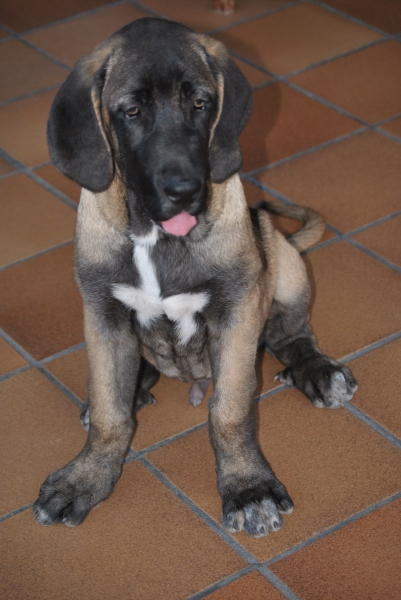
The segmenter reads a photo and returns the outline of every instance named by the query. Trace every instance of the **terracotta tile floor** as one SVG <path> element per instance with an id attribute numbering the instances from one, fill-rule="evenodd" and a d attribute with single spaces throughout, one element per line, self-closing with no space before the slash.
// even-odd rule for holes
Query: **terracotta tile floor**
<path id="1" fill-rule="evenodd" d="M 5 599 L 162 600 L 209 597 L 218 600 L 295 600 L 399 600 L 401 596 L 401 241 L 401 12 L 399 0 L 309 0 L 237 0 L 237 9 L 229 18 L 211 12 L 209 0 L 151 0 L 112 2 L 105 0 L 4 0 L 0 8 L 0 597 Z M 360 385 L 351 407 L 334 411 L 316 410 L 301 394 L 276 383 L 273 377 L 282 366 L 266 352 L 258 355 L 257 413 L 260 445 L 294 498 L 296 510 L 284 519 L 284 529 L 261 540 L 229 534 L 222 529 L 212 453 L 207 434 L 207 402 L 194 409 L 187 400 L 188 386 L 162 377 L 154 390 L 158 402 L 139 413 L 136 431 L 121 478 L 112 497 L 89 515 L 83 526 L 71 530 L 61 526 L 45 528 L 35 522 L 30 508 L 47 473 L 74 457 L 87 436 L 79 423 L 79 410 L 87 394 L 88 365 L 82 327 L 82 306 L 72 273 L 72 235 L 80 188 L 60 175 L 49 162 L 45 132 L 48 111 L 56 90 L 77 58 L 131 19 L 159 14 L 212 34 L 224 41 L 255 89 L 254 111 L 241 139 L 244 160 L 242 177 L 250 204 L 269 197 L 316 207 L 329 223 L 322 241 L 304 255 L 313 290 L 311 320 L 323 350 L 351 365 Z M 287 234 L 297 229 L 293 221 L 275 217 L 274 224 Z"/>

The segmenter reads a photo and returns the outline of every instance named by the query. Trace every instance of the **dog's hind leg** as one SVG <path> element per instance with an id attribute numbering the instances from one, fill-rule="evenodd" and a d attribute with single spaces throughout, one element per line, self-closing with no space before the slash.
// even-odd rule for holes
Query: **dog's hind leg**
<path id="1" fill-rule="evenodd" d="M 316 407 L 338 408 L 351 400 L 357 388 L 357 383 L 349 368 L 323 354 L 319 348 L 311 327 L 308 322 L 309 318 L 308 312 L 310 297 L 310 291 L 305 266 L 299 254 L 281 235 L 277 234 L 278 243 L 277 266 L 277 277 L 275 294 L 263 335 L 266 345 L 286 367 L 275 377 L 282 382 L 297 388 L 305 394 Z"/>

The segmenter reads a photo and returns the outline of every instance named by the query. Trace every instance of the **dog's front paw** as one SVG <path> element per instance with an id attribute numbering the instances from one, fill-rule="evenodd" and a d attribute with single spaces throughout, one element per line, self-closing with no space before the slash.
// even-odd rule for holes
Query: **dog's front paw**
<path id="1" fill-rule="evenodd" d="M 223 525 L 229 532 L 234 533 L 243 530 L 254 538 L 262 538 L 272 531 L 277 531 L 281 529 L 283 522 L 281 514 L 291 513 L 294 507 L 292 500 L 283 484 L 276 479 L 270 479 L 257 485 L 236 491 L 227 491 L 223 496 Z"/>
<path id="2" fill-rule="evenodd" d="M 96 469 L 96 465 L 75 460 L 61 469 L 50 474 L 41 487 L 38 499 L 34 502 L 33 511 L 37 521 L 44 525 L 50 525 L 58 523 L 62 523 L 70 527 L 78 525 L 83 522 L 89 512 L 95 505 L 104 500 L 110 495 L 121 472 L 117 470 L 113 472 L 109 469 Z"/>
<path id="3" fill-rule="evenodd" d="M 354 393 L 358 387 L 357 383 L 349 368 L 334 360 L 325 356 L 319 356 L 303 362 L 299 366 L 288 367 L 276 375 L 276 379 L 291 386 L 296 387 L 306 395 L 316 407 L 338 408 L 343 406 L 352 399 Z"/>

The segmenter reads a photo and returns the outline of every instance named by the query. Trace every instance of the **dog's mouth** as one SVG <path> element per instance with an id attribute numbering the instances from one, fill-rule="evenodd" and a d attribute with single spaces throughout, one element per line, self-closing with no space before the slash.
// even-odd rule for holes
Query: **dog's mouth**
<path id="1" fill-rule="evenodd" d="M 186 236 L 197 224 L 197 218 L 187 212 L 184 211 L 180 213 L 167 220 L 159 222 L 164 230 L 168 233 L 172 235 L 179 236 Z"/>

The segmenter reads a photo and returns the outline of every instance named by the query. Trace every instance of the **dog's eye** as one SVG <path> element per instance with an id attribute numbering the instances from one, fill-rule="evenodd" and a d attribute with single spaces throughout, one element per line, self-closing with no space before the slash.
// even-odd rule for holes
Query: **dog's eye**
<path id="1" fill-rule="evenodd" d="M 205 101 L 199 98 L 200 99 L 195 99 L 193 104 L 195 109 L 199 110 L 203 110 L 206 108 L 206 104 Z"/>
<path id="2" fill-rule="evenodd" d="M 128 119 L 138 116 L 140 111 L 138 107 L 133 107 L 126 111 L 125 113 L 125 117 Z"/>

